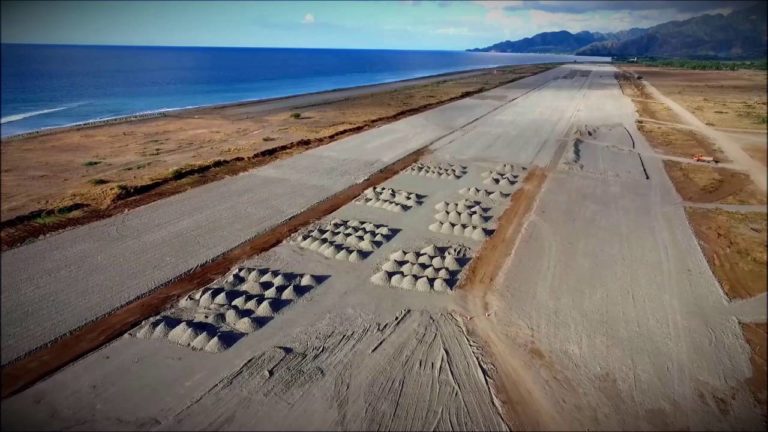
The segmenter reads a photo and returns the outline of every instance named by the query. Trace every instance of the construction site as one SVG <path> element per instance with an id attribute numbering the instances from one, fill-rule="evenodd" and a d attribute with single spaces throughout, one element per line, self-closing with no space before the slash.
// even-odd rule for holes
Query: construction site
<path id="1" fill-rule="evenodd" d="M 2 252 L 2 430 L 244 430 L 536 430 L 763 429 L 766 425 L 766 190 L 764 125 L 755 132 L 727 130 L 728 125 L 707 125 L 679 94 L 665 90 L 669 82 L 633 65 L 569 64 L 533 70 L 529 76 L 463 97 L 90 223 L 26 240 Z"/>

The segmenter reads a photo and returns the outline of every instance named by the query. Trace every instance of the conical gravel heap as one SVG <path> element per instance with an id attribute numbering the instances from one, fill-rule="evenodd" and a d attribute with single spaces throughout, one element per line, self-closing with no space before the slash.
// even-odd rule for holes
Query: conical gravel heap
<path id="1" fill-rule="evenodd" d="M 467 248 L 461 247 L 440 247 L 434 244 L 430 244 L 417 251 L 404 251 L 400 250 L 393 252 L 381 266 L 380 270 L 371 276 L 370 280 L 374 285 L 389 286 L 420 292 L 450 292 L 458 279 L 466 263 Z"/>

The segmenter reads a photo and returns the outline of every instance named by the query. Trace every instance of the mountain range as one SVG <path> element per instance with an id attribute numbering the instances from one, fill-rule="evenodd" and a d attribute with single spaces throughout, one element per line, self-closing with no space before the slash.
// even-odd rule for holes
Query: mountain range
<path id="1" fill-rule="evenodd" d="M 505 41 L 483 48 L 475 48 L 467 51 L 482 52 L 550 53 L 616 57 L 633 56 L 669 58 L 709 58 L 750 59 L 766 57 L 766 7 L 768 3 L 761 1 L 747 8 L 734 11 L 727 15 L 722 14 L 697 16 L 683 21 L 670 21 L 646 29 L 634 28 L 614 33 L 604 33 L 584 31 L 576 33 L 565 31 L 539 33 L 533 36 L 515 41 Z"/>

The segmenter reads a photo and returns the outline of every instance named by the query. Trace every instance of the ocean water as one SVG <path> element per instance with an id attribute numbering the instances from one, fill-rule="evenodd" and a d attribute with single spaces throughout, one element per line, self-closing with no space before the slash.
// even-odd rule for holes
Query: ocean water
<path id="1" fill-rule="evenodd" d="M 7 136 L 35 130 L 134 114 L 292 95 L 394 81 L 443 73 L 495 66 L 570 61 L 608 61 L 606 58 L 534 54 L 473 53 L 452 51 L 416 51 L 317 49 L 79 46 L 2 44 L 1 73 L 0 135 Z"/>

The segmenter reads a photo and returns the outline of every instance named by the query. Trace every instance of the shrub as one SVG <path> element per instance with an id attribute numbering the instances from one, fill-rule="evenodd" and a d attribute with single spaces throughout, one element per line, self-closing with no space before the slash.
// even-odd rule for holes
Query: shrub
<path id="1" fill-rule="evenodd" d="M 300 119 L 302 115 L 301 113 L 295 112 L 293 113 L 291 113 L 290 117 L 294 119 Z"/>
<path id="2" fill-rule="evenodd" d="M 89 179 L 88 183 L 95 186 L 102 185 L 108 183 L 110 181 L 102 178 L 99 178 Z"/>

